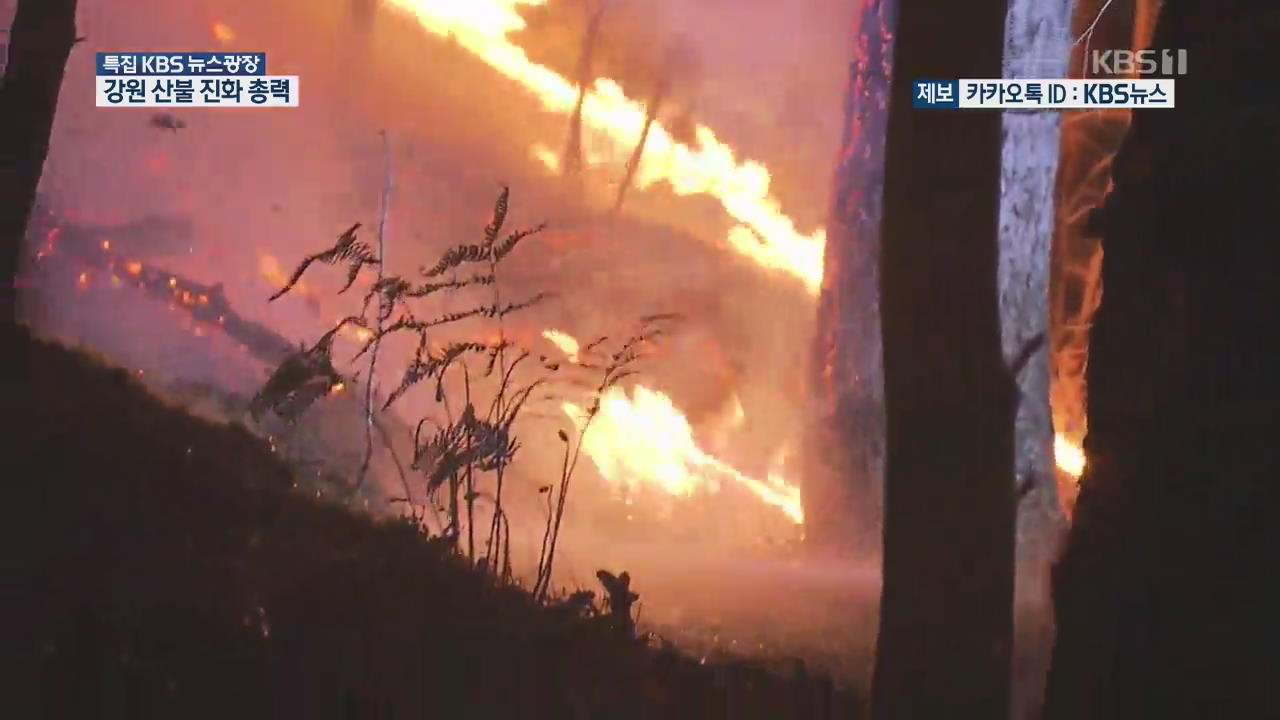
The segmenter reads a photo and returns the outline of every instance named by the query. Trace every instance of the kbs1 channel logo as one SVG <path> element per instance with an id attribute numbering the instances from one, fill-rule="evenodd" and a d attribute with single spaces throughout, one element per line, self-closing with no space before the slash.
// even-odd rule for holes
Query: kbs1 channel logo
<path id="1" fill-rule="evenodd" d="M 268 76 L 266 53 L 194 53 L 97 53 L 96 58 L 96 106 L 152 108 L 173 107 L 232 108 L 295 108 L 299 106 L 299 76 Z"/>

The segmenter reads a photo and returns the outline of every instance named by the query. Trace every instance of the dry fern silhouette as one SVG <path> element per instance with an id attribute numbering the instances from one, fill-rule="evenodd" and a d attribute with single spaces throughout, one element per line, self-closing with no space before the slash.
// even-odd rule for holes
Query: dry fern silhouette
<path id="1" fill-rule="evenodd" d="M 373 382 L 373 359 L 382 341 L 392 335 L 411 332 L 418 336 L 417 350 L 400 380 L 377 407 L 383 413 L 417 385 L 434 380 L 434 397 L 449 417 L 443 422 L 423 418 L 415 429 L 412 468 L 424 478 L 428 499 L 434 504 L 437 492 L 448 488 L 448 521 L 442 533 L 456 540 L 463 523 L 459 499 L 466 501 L 467 555 L 474 559 L 474 507 L 476 500 L 488 500 L 494 507 L 485 562 L 503 563 L 503 572 L 509 574 L 509 533 L 502 505 L 502 474 L 521 446 L 514 436 L 514 423 L 546 375 L 559 369 L 558 363 L 524 364 L 531 354 L 522 350 L 512 362 L 505 354 L 511 347 L 502 332 L 503 317 L 554 297 L 545 292 L 520 300 L 504 302 L 498 289 L 498 267 L 524 240 L 546 228 L 546 224 L 502 235 L 510 207 L 510 190 L 503 187 L 478 245 L 456 245 L 443 252 L 431 269 L 421 271 L 426 281 L 383 274 L 379 259 L 357 236 L 358 222 L 340 236 L 334 246 L 304 259 L 272 301 L 289 292 L 314 263 L 348 264 L 348 279 L 339 294 L 352 287 L 364 266 L 377 266 L 380 272 L 364 294 L 359 314 L 343 320 L 310 349 L 301 351 L 283 362 L 259 393 L 253 409 L 259 414 L 269 408 L 296 418 L 344 378 L 333 366 L 332 347 L 337 333 L 348 325 L 358 325 L 368 333 L 350 360 L 355 363 L 369 352 L 369 382 Z M 464 310 L 425 317 L 414 310 L 414 301 L 471 288 L 490 288 L 490 300 Z M 470 320 L 497 321 L 498 341 L 453 341 L 440 346 L 430 340 L 440 327 Z M 472 395 L 473 375 L 466 363 L 472 355 L 483 358 L 483 371 L 475 378 L 496 386 L 491 401 L 481 404 Z M 457 367 L 465 388 L 461 415 L 453 418 L 446 377 Z M 444 277 L 469 262 L 488 264 L 487 268 L 464 277 Z M 497 486 L 491 495 L 477 487 L 480 473 L 495 473 Z M 518 370 L 543 376 L 520 380 Z M 429 424 L 436 429 L 424 438 L 424 428 Z M 376 424 L 371 404 L 369 424 Z M 359 474 L 362 482 L 369 457 Z M 405 502 L 411 496 L 406 483 Z"/>
<path id="2" fill-rule="evenodd" d="M 521 349 L 510 359 L 511 344 L 504 335 L 502 318 L 556 296 L 546 291 L 517 301 L 504 301 L 499 290 L 498 267 L 524 240 L 546 228 L 544 224 L 502 235 L 510 207 L 510 191 L 503 187 L 480 243 L 456 245 L 445 250 L 430 268 L 419 270 L 425 281 L 385 274 L 368 246 L 356 239 L 357 223 L 344 233 L 333 247 L 304 259 L 274 299 L 288 292 L 313 263 L 348 263 L 349 279 L 339 293 L 349 290 L 364 266 L 377 265 L 380 271 L 363 296 L 360 314 L 345 318 L 314 345 L 286 359 L 255 398 L 255 413 L 270 408 L 294 418 L 344 379 L 334 366 L 331 353 L 335 337 L 345 326 L 356 325 L 368 332 L 351 359 L 354 363 L 392 334 L 415 333 L 419 341 L 409 365 L 378 408 L 383 413 L 421 383 L 434 382 L 434 400 L 443 407 L 445 418 L 422 417 L 414 428 L 411 470 L 421 476 L 430 507 L 447 513 L 438 536 L 462 553 L 465 527 L 465 556 L 476 561 L 475 507 L 478 500 L 491 504 L 492 518 L 482 563 L 511 580 L 509 522 L 502 504 L 504 470 L 522 447 L 515 435 L 515 423 L 540 388 L 563 369 L 591 372 L 596 379 L 567 377 L 560 383 L 592 398 L 574 440 L 562 430 L 557 434 L 565 446 L 560 482 L 547 486 L 548 515 L 533 593 L 540 600 L 547 596 L 569 486 L 581 455 L 583 437 L 600 408 L 602 394 L 634 374 L 633 364 L 645 357 L 647 348 L 663 334 L 665 323 L 680 319 L 675 313 L 652 314 L 640 318 L 639 330 L 614 348 L 607 349 L 608 335 L 588 343 L 573 362 L 553 361 Z M 413 306 L 417 300 L 471 288 L 489 288 L 489 300 L 465 309 L 436 315 L 419 315 Z M 439 345 L 431 340 L 440 327 L 473 320 L 495 321 L 498 339 L 491 341 L 455 340 Z M 488 267 L 463 278 L 443 276 L 475 262 Z M 492 396 L 486 403 L 475 394 L 481 386 L 491 387 Z M 481 487 L 485 473 L 493 476 L 493 493 Z M 482 360 L 481 372 L 473 373 L 467 362 L 474 358 Z M 555 400 L 557 395 L 543 390 L 535 400 Z M 403 502 L 411 503 L 407 479 Z M 457 380 L 461 380 L 461 403 L 457 397 Z M 450 408 L 461 407 L 456 417 Z"/>
<path id="3" fill-rule="evenodd" d="M 374 254 L 369 245 L 357 239 L 356 233 L 362 223 L 355 223 L 340 235 L 335 245 L 324 251 L 308 256 L 296 267 L 284 286 L 270 297 L 268 301 L 274 301 L 293 289 L 311 265 L 317 262 L 333 265 L 344 262 L 348 264 L 348 273 L 346 283 L 337 293 L 342 294 L 353 285 L 361 269 L 366 265 L 376 265 L 381 262 Z"/>
<path id="4" fill-rule="evenodd" d="M 345 378 L 335 369 L 332 360 L 332 346 L 337 333 L 347 325 L 365 326 L 364 319 L 353 316 L 342 319 L 334 328 L 327 332 L 310 348 L 303 348 L 288 357 L 276 368 L 250 402 L 249 409 L 251 416 L 258 420 L 268 409 L 289 422 L 295 422 L 312 404 L 325 395 L 334 387 L 343 383 Z"/>
<path id="5" fill-rule="evenodd" d="M 496 240 L 504 225 L 509 205 L 509 188 L 504 188 L 495 204 L 492 221 L 484 228 L 484 242 L 477 244 L 469 244 L 459 245 L 447 250 L 431 268 L 421 270 L 422 275 L 428 278 L 437 277 L 466 263 L 499 262 L 514 250 L 521 241 L 546 229 L 547 224 L 543 223 L 531 228 L 513 232 L 500 242 Z"/>

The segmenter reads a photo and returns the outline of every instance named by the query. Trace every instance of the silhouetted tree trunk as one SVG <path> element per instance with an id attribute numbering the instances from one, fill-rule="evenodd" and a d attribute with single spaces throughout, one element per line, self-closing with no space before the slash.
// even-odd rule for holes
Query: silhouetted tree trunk
<path id="1" fill-rule="evenodd" d="M 578 86 L 577 100 L 569 124 L 569 135 L 564 153 L 562 164 L 565 174 L 575 174 L 580 171 L 583 163 L 582 144 L 582 118 L 586 96 L 592 84 L 594 74 L 592 60 L 605 7 L 601 0 L 587 6 L 588 20 L 581 44 L 579 59 L 575 80 Z"/>
<path id="2" fill-rule="evenodd" d="M 1054 574 L 1057 638 L 1046 701 L 1046 717 L 1055 720 L 1164 717 L 1253 718 L 1280 716 L 1280 652 L 1276 614 L 1276 479 L 1280 472 L 1277 431 L 1280 285 L 1274 277 L 1274 206 L 1280 191 L 1280 99 L 1268 92 L 1280 43 L 1280 13 L 1266 0 L 1164 1 L 1152 46 L 1188 50 L 1189 75 L 1177 78 L 1177 109 L 1134 111 L 1130 131 L 1113 163 L 1113 189 L 1090 223 L 1102 236 L 1104 296 L 1092 328 L 1088 372 L 1088 460 L 1065 553 Z"/>
<path id="3" fill-rule="evenodd" d="M 66 61 L 75 40 L 76 0 L 19 0 L 9 36 L 8 56 L 3 78 L 0 82 L 0 323 L 15 322 L 17 288 L 16 282 L 22 243 L 47 153 L 52 126 Z"/>
<path id="4" fill-rule="evenodd" d="M 1002 122 L 1001 113 L 913 111 L 911 80 L 932 77 L 1000 77 L 1007 3 L 997 0 L 948 3 L 900 0 L 885 159 L 882 245 L 880 259 L 886 430 L 884 572 L 879 641 L 873 688 L 873 715 L 879 720 L 902 718 L 1007 718 L 1010 708 L 1014 535 L 1014 422 L 1018 389 L 1002 355 L 997 279 Z"/>
<path id="5" fill-rule="evenodd" d="M 819 299 L 817 328 L 811 376 L 816 409 L 806 456 L 803 491 L 806 521 L 806 542 L 824 551 L 848 552 L 860 556 L 877 556 L 880 552 L 883 497 L 883 389 L 878 270 L 885 139 L 893 47 L 893 17 L 898 0 L 861 0 L 854 27 L 855 46 L 845 97 L 845 126 L 827 229 L 823 285 Z"/>
<path id="6" fill-rule="evenodd" d="M 845 100 L 845 129 L 830 215 L 812 375 L 817 408 L 805 478 L 807 538 L 822 548 L 852 548 L 856 554 L 873 555 L 878 551 L 883 502 L 883 391 L 878 275 L 884 132 L 893 40 L 891 25 L 885 21 L 894 3 L 879 0 L 866 0 L 857 15 L 855 54 Z M 1053 223 L 1053 187 L 1058 160 L 1059 117 L 1058 113 L 1011 114 L 1005 115 L 1000 243 L 1000 303 L 1005 353 L 1009 357 L 1048 332 L 1048 266 Z M 1028 492 L 1019 517 L 1019 547 L 1034 575 L 1043 568 L 1062 521 L 1052 461 L 1052 419 L 1049 409 L 1047 352 L 1037 351 L 1020 379 L 1022 400 L 1017 421 L 1017 475 Z M 1072 0 L 1015 0 L 1008 5 L 1004 49 L 1005 77 L 1061 77 L 1067 63 Z"/>

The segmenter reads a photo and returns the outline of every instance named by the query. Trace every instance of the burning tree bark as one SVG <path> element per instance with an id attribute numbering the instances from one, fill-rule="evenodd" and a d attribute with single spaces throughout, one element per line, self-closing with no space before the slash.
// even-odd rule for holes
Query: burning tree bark
<path id="1" fill-rule="evenodd" d="M 1280 153 L 1280 102 L 1264 88 L 1280 38 L 1280 18 L 1271 2 L 1228 0 L 1212 4 L 1166 0 L 1154 34 L 1154 47 L 1188 50 L 1191 72 L 1177 78 L 1178 109 L 1133 112 L 1130 131 L 1112 165 L 1113 188 L 1089 225 L 1102 236 L 1106 293 L 1092 327 L 1088 373 L 1088 461 L 1065 554 L 1054 573 L 1054 594 L 1058 633 L 1046 702 L 1046 717 L 1052 720 L 1148 717 L 1264 717 L 1280 712 L 1276 675 L 1274 561 L 1252 550 L 1275 547 L 1274 481 L 1280 471 L 1274 414 L 1280 399 L 1275 312 L 1280 300 L 1266 235 L 1280 179 L 1275 160 Z"/>
<path id="2" fill-rule="evenodd" d="M 76 40 L 75 19 L 77 0 L 19 0 L 9 36 L 8 54 L 0 87 L 0 286 L 0 322 L 13 323 L 16 319 L 16 279 L 22 244 L 49 146 L 49 140 L 67 58 Z"/>
<path id="3" fill-rule="evenodd" d="M 850 66 L 845 102 L 845 127 L 825 245 L 823 285 L 818 304 L 818 327 L 812 375 L 818 412 L 812 431 L 803 488 L 806 516 L 806 539 L 821 549 L 847 549 L 858 555 L 874 555 L 880 551 L 884 437 L 878 264 L 884 167 L 884 146 L 892 65 L 895 0 L 863 0 L 856 16 L 854 58 Z"/>
<path id="4" fill-rule="evenodd" d="M 1003 358 L 997 281 L 1001 155 L 1001 115 L 984 113 L 930 113 L 912 110 L 912 79 L 937 76 L 996 77 L 1001 73 L 1006 3 L 996 0 L 950 5 L 903 0 L 899 4 L 894 65 L 885 156 L 883 235 L 880 257 L 886 432 L 884 570 L 872 711 L 875 718 L 1009 717 L 1014 549 L 1014 418 L 1017 400 L 1016 367 L 1011 371 Z"/>

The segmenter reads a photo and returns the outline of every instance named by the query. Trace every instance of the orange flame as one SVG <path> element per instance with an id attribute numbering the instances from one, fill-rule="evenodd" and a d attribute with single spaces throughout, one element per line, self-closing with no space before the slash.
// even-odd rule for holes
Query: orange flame
<path id="1" fill-rule="evenodd" d="M 369 329 L 348 324 L 344 324 L 340 330 L 340 334 L 347 338 L 352 339 L 362 344 L 367 343 L 373 336 L 373 332 Z M 340 318 L 335 322 L 341 322 Z"/>
<path id="2" fill-rule="evenodd" d="M 225 45 L 233 42 L 236 38 L 235 32 L 228 26 L 221 22 L 214 22 L 211 29 L 213 35 L 221 44 Z"/>
<path id="3" fill-rule="evenodd" d="M 788 483 L 781 474 L 777 462 L 764 481 L 746 475 L 705 451 L 695 440 L 693 428 L 686 417 L 664 393 L 636 384 L 630 397 L 618 386 L 611 387 L 600 397 L 599 408 L 582 438 L 582 448 L 607 482 L 633 490 L 643 487 L 652 487 L 678 497 L 689 497 L 699 491 L 718 492 L 723 482 L 736 482 L 766 504 L 778 508 L 797 524 L 803 524 L 803 512 L 799 488 Z M 575 363 L 581 345 L 576 338 L 559 330 L 547 329 L 541 335 L 557 346 Z M 576 404 L 565 402 L 561 408 L 581 429 L 586 426 L 588 412 Z M 737 403 L 731 422 L 740 422 L 745 415 Z"/>
<path id="4" fill-rule="evenodd" d="M 553 344 L 563 352 L 571 363 L 577 363 L 580 346 L 577 340 L 570 335 L 554 329 L 543 330 L 542 336 Z"/>
<path id="5" fill-rule="evenodd" d="M 799 490 L 774 473 L 765 482 L 745 475 L 728 464 L 708 454 L 697 445 L 689 422 L 666 394 L 637 385 L 629 398 L 622 388 L 611 387 L 601 399 L 599 410 L 583 438 L 583 448 L 606 481 L 635 489 L 644 486 L 654 487 L 674 496 L 690 497 L 697 491 L 718 492 L 723 481 L 736 482 L 767 504 L 778 508 L 797 524 L 804 523 Z M 562 410 L 581 425 L 585 420 L 584 409 L 571 403 L 563 403 Z"/>
<path id="6" fill-rule="evenodd" d="M 276 257 L 263 251 L 259 251 L 259 269 L 260 275 L 272 288 L 280 288 L 287 284 L 289 277 L 284 268 Z M 311 287 L 304 281 L 300 280 L 295 286 L 293 292 L 303 297 L 314 298 L 315 294 Z"/>
<path id="7" fill-rule="evenodd" d="M 677 142 L 659 121 L 649 129 L 643 163 L 637 169 L 634 184 L 640 190 L 664 181 L 677 196 L 707 194 L 718 199 L 726 212 L 739 223 L 731 232 L 728 245 L 761 266 L 798 277 L 815 296 L 821 285 L 825 234 L 821 229 L 807 236 L 801 234 L 770 193 L 770 172 L 760 163 L 738 160 L 734 149 L 721 142 L 708 126 L 696 126 L 697 149 Z M 501 74 L 525 87 L 549 110 L 568 116 L 574 109 L 578 93 L 574 83 L 546 67 L 530 61 L 522 49 L 509 41 L 506 34 L 524 27 L 524 20 L 515 12 L 518 5 L 543 5 L 545 0 L 389 0 L 413 15 L 428 32 L 449 38 Z M 599 79 L 585 98 L 582 117 L 584 128 L 618 147 L 618 157 L 626 157 L 639 136 L 647 118 L 644 105 L 627 97 L 615 80 Z M 532 150 L 535 156 L 551 166 L 550 155 L 536 146 Z"/>
<path id="8" fill-rule="evenodd" d="M 1086 457 L 1080 445 L 1069 440 L 1062 433 L 1054 436 L 1054 457 L 1057 467 L 1074 478 L 1079 479 L 1086 467 Z"/>

